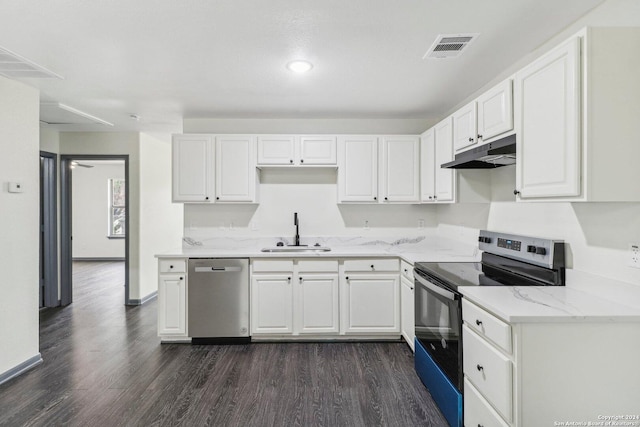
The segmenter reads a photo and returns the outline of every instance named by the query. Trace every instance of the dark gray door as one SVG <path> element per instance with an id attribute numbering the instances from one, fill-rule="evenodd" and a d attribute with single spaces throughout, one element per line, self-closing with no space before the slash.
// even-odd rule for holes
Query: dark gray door
<path id="1" fill-rule="evenodd" d="M 53 307 L 58 305 L 58 279 L 57 234 L 57 155 L 52 153 L 40 152 L 40 159 L 40 266 L 39 307 Z"/>

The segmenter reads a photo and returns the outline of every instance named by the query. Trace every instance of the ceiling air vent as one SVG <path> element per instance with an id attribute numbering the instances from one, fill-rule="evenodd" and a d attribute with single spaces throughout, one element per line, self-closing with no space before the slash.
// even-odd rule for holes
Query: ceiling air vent
<path id="1" fill-rule="evenodd" d="M 39 65 L 4 48 L 0 47 L 0 75 L 10 78 L 52 78 L 63 79 L 63 77 Z"/>
<path id="2" fill-rule="evenodd" d="M 468 45 L 479 36 L 479 33 L 471 33 L 469 34 L 460 34 L 438 35 L 435 41 L 426 53 L 423 58 L 453 58 L 461 55 Z"/>

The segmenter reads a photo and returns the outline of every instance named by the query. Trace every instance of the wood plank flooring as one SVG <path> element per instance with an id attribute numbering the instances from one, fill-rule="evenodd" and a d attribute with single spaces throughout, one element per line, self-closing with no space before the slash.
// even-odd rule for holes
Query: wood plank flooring
<path id="1" fill-rule="evenodd" d="M 7 426 L 275 426 L 447 426 L 446 422 L 414 372 L 412 353 L 404 343 L 259 343 L 231 346 L 194 346 L 182 344 L 161 344 L 156 335 L 156 301 L 136 307 L 124 307 L 124 263 L 74 263 L 74 302 L 70 307 L 41 310 L 40 348 L 45 363 L 26 374 L 0 386 L 0 425 Z"/>

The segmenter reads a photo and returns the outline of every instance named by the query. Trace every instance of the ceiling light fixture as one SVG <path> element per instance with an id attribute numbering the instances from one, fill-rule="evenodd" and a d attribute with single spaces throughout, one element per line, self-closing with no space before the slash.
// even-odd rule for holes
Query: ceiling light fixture
<path id="1" fill-rule="evenodd" d="M 290 62 L 289 62 L 286 66 L 290 71 L 298 73 L 304 73 L 312 69 L 314 65 L 307 61 L 303 60 L 295 60 Z"/>

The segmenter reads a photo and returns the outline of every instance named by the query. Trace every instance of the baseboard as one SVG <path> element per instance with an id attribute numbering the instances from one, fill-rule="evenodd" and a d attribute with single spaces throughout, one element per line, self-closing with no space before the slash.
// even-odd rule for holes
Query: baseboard
<path id="1" fill-rule="evenodd" d="M 123 257 L 73 257 L 72 260 L 75 261 L 81 261 L 79 262 L 86 261 L 91 262 L 110 261 L 124 261 L 127 259 Z"/>
<path id="2" fill-rule="evenodd" d="M 157 297 L 157 291 L 155 291 L 150 294 L 146 296 L 141 299 L 129 299 L 127 303 L 127 305 L 141 305 L 146 303 L 152 300 Z"/>
<path id="3" fill-rule="evenodd" d="M 0 374 L 0 385 L 24 373 L 38 365 L 43 362 L 40 352 L 38 354 L 30 358 L 5 372 Z"/>

